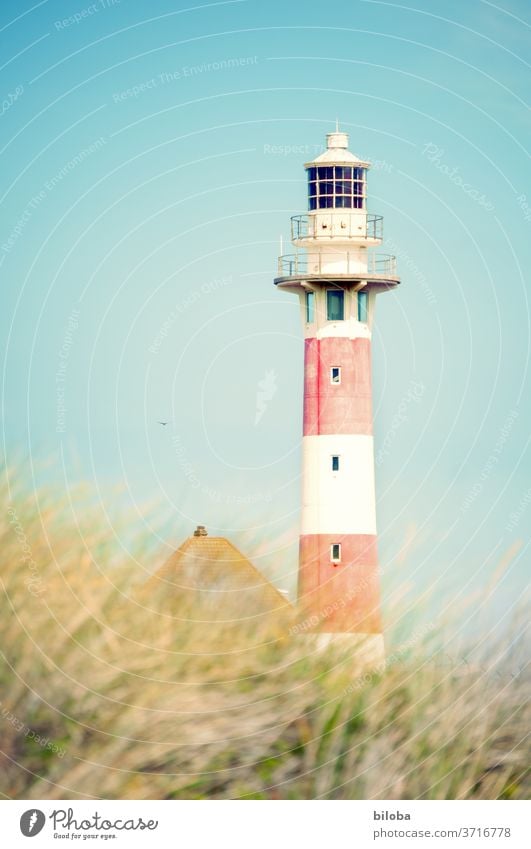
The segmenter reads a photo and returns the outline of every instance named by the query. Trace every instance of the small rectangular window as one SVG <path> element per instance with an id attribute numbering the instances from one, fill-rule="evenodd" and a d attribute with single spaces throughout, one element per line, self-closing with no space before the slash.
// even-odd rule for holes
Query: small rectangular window
<path id="1" fill-rule="evenodd" d="M 344 292 L 340 290 L 327 290 L 327 320 L 332 321 L 344 320 Z"/>
<path id="2" fill-rule="evenodd" d="M 335 472 L 339 471 L 339 455 L 332 455 L 331 461 L 332 460 L 331 466 L 332 464 L 332 471 Z"/>
<path id="3" fill-rule="evenodd" d="M 315 296 L 314 292 L 306 292 L 306 323 L 314 323 L 314 316 Z"/>
<path id="4" fill-rule="evenodd" d="M 341 561 L 341 544 L 336 543 L 331 545 L 331 560 L 336 563 Z"/>
<path id="5" fill-rule="evenodd" d="M 358 304 L 358 320 L 361 322 L 367 323 L 368 317 L 368 293 L 359 291 L 357 296 Z"/>
<path id="6" fill-rule="evenodd" d="M 341 382 L 341 368 L 339 367 L 331 367 L 330 378 L 332 384 L 340 384 Z"/>

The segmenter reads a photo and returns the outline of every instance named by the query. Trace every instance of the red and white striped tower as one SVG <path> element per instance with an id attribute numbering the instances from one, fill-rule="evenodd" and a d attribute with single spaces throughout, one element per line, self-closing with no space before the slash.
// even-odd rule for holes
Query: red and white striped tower
<path id="1" fill-rule="evenodd" d="M 371 376 L 371 341 L 376 295 L 399 284 L 393 256 L 373 254 L 369 249 L 382 243 L 382 217 L 366 213 L 366 176 L 370 163 L 359 159 L 348 150 L 348 135 L 338 131 L 328 134 L 326 151 L 307 164 L 309 212 L 291 218 L 293 244 L 298 252 L 280 258 L 276 286 L 299 295 L 305 339 L 304 381 L 304 415 L 302 461 L 302 505 L 298 592 L 304 622 L 313 630 L 325 633 L 363 635 L 371 646 L 371 656 L 384 654 L 380 613 L 376 525 Z"/>

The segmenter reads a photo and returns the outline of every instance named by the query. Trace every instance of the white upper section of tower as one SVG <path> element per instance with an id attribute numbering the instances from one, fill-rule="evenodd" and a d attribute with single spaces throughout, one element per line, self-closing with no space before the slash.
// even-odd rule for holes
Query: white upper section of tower
<path id="1" fill-rule="evenodd" d="M 306 214 L 291 216 L 291 239 L 297 253 L 280 256 L 277 283 L 281 285 L 294 286 L 298 280 L 347 281 L 369 285 L 371 289 L 394 286 L 398 283 L 394 256 L 376 256 L 369 249 L 380 244 L 382 240 L 382 216 L 367 213 L 367 172 L 371 163 L 361 159 L 348 150 L 349 137 L 336 126 L 335 132 L 327 133 L 327 149 L 313 160 L 305 163 L 308 191 L 308 205 Z"/>

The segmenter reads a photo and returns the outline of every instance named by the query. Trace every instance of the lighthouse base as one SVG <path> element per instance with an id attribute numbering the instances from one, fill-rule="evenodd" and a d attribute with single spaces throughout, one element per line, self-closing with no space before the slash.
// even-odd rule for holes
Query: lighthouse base
<path id="1" fill-rule="evenodd" d="M 298 635 L 297 640 L 303 640 L 309 654 L 325 652 L 333 653 L 338 663 L 345 662 L 352 663 L 354 671 L 362 673 L 368 673 L 380 671 L 385 667 L 385 647 L 383 634 L 343 633 L 331 633 L 321 632 L 302 635 Z"/>

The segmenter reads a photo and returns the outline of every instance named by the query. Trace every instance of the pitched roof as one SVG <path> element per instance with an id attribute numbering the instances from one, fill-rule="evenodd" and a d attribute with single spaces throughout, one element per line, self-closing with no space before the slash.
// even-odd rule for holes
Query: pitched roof
<path id="1" fill-rule="evenodd" d="M 237 612 L 239 618 L 289 609 L 291 606 L 288 601 L 250 562 L 233 544 L 223 537 L 211 537 L 197 534 L 186 539 L 149 581 L 146 588 L 153 589 L 159 587 L 167 594 L 185 598 L 199 593 L 201 601 L 218 608 L 225 613 L 231 610 Z"/>
<path id="2" fill-rule="evenodd" d="M 317 165 L 340 164 L 356 165 L 362 167 L 369 167 L 370 163 L 364 160 L 362 160 L 350 151 L 346 149 L 333 148 L 331 149 L 327 149 L 310 162 L 306 163 L 306 167 L 317 164 Z"/>

